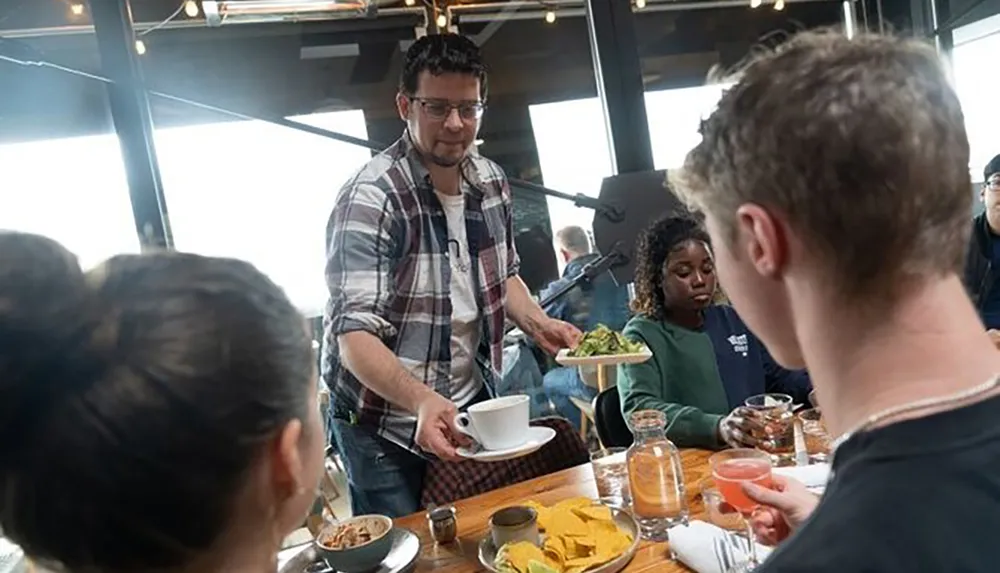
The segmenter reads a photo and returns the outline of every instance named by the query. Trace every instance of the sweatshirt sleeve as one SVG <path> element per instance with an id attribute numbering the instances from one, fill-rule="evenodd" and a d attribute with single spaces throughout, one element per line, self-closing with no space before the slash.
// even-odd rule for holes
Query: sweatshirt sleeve
<path id="1" fill-rule="evenodd" d="M 627 422 L 631 414 L 637 411 L 652 409 L 664 412 L 667 417 L 667 436 L 677 447 L 695 447 L 716 449 L 722 446 L 718 436 L 718 425 L 723 416 L 707 413 L 696 407 L 678 403 L 678 388 L 682 381 L 669 379 L 667 372 L 661 365 L 668 364 L 672 360 L 685 359 L 681 356 L 673 356 L 665 344 L 657 344 L 632 320 L 623 333 L 628 340 L 643 343 L 652 350 L 654 356 L 644 363 L 618 366 L 618 387 L 621 398 L 623 416 Z"/>
<path id="2" fill-rule="evenodd" d="M 806 370 L 789 370 L 784 368 L 774 360 L 762 343 L 760 343 L 761 355 L 765 378 L 765 385 L 768 392 L 777 392 L 790 395 L 795 403 L 802 404 L 807 403 L 808 396 L 812 389 L 811 378 Z"/>

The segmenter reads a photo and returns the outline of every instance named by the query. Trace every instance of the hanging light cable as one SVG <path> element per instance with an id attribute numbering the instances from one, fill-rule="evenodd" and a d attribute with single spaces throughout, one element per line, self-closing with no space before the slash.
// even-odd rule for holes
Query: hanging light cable
<path id="1" fill-rule="evenodd" d="M 185 8 L 187 1 L 181 3 L 175 11 L 163 21 L 145 30 L 138 34 L 140 37 L 151 33 L 159 29 L 173 21 Z"/>

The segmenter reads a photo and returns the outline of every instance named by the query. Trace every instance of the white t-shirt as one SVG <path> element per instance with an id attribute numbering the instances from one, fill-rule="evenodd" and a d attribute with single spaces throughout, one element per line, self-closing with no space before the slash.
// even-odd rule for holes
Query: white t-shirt
<path id="1" fill-rule="evenodd" d="M 450 289 L 452 306 L 451 327 L 452 331 L 450 343 L 452 359 L 451 363 L 452 401 L 461 408 L 476 396 L 483 386 L 483 380 L 475 361 L 480 339 L 481 318 L 476 299 L 476 289 L 465 219 L 465 194 L 454 196 L 437 193 L 448 221 L 448 248 L 451 271 Z"/>

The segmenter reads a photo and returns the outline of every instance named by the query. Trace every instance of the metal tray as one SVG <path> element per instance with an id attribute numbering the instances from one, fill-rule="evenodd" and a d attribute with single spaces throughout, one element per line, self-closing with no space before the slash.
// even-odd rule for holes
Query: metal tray
<path id="1" fill-rule="evenodd" d="M 586 570 L 586 573 L 617 573 L 624 569 L 631 561 L 635 555 L 641 542 L 641 534 L 638 523 L 630 513 L 611 507 L 614 521 L 622 529 L 632 535 L 633 543 L 623 554 L 614 560 L 598 567 Z M 491 536 L 487 535 L 479 545 L 479 561 L 490 573 L 499 573 L 494 564 L 498 548 L 494 547 Z"/>

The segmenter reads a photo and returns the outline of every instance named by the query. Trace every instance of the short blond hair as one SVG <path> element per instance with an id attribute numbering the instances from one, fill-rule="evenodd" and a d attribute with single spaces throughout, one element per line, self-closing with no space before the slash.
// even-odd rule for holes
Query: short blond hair
<path id="1" fill-rule="evenodd" d="M 716 111 L 701 126 L 702 141 L 688 155 L 682 169 L 670 174 L 671 187 L 691 204 L 711 214 L 721 225 L 725 240 L 732 242 L 738 206 L 752 202 L 780 213 L 826 265 L 835 290 L 852 299 L 891 294 L 909 277 L 951 274 L 961 267 L 969 233 L 972 202 L 968 143 L 960 104 L 937 52 L 922 41 L 866 33 L 850 39 L 835 31 L 804 32 L 774 51 L 755 60 L 740 73 L 738 82 L 724 94 Z"/>

